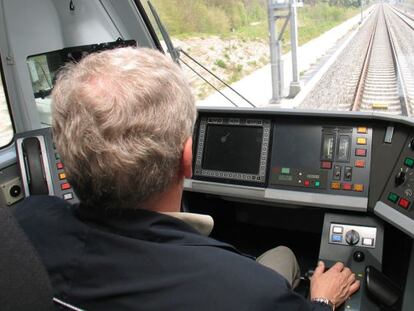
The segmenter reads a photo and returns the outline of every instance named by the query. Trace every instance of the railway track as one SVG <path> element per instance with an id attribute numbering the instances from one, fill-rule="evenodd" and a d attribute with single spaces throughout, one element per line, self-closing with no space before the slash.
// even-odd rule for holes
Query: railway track
<path id="1" fill-rule="evenodd" d="M 351 110 L 356 111 L 381 111 L 397 115 L 410 115 L 411 111 L 406 94 L 404 82 L 401 72 L 394 40 L 390 27 L 388 19 L 384 11 L 384 5 L 381 5 L 377 14 L 377 20 L 373 28 L 366 54 L 355 93 Z"/>

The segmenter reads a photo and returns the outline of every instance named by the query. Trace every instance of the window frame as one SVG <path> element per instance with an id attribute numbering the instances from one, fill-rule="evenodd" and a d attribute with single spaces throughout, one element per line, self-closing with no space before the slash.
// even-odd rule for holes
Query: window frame
<path id="1" fill-rule="evenodd" d="M 16 128 L 13 116 L 10 100 L 9 94 L 7 86 L 6 79 L 4 72 L 3 67 L 2 55 L 0 53 L 0 71 L 1 85 L 3 88 L 4 95 L 6 104 L 8 110 L 11 123 L 13 132 L 12 134 L 13 134 L 11 139 L 7 144 L 0 146 L 0 151 L 9 147 L 13 144 L 14 141 L 13 138 L 16 133 Z"/>

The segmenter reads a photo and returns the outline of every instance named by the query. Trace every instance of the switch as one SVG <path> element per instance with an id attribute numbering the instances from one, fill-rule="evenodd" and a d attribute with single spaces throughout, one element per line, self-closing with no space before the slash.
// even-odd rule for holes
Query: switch
<path id="1" fill-rule="evenodd" d="M 344 176 L 344 180 L 350 181 L 351 179 L 352 181 L 352 167 L 346 166 L 345 169 Z"/>
<path id="2" fill-rule="evenodd" d="M 348 191 L 352 190 L 352 184 L 350 183 L 343 183 L 343 185 L 342 189 L 344 190 L 348 190 Z"/>
<path id="3" fill-rule="evenodd" d="M 395 177 L 395 185 L 398 186 L 402 185 L 405 182 L 406 178 L 406 174 L 403 170 L 399 171 Z"/>
<path id="4" fill-rule="evenodd" d="M 64 183 L 62 184 L 61 185 L 61 190 L 67 190 L 71 188 L 71 185 L 68 183 Z"/>
<path id="5" fill-rule="evenodd" d="M 374 242 L 375 241 L 371 238 L 363 238 L 362 241 L 362 245 L 367 246 L 373 246 Z"/>
<path id="6" fill-rule="evenodd" d="M 66 179 L 66 174 L 64 173 L 59 173 L 59 179 L 61 180 Z"/>
<path id="7" fill-rule="evenodd" d="M 341 188 L 341 183 L 339 182 L 332 182 L 331 185 L 331 189 L 338 190 L 342 189 Z"/>
<path id="8" fill-rule="evenodd" d="M 67 193 L 63 195 L 63 199 L 68 200 L 74 199 L 73 198 L 73 193 L 71 192 L 69 193 Z"/>
<path id="9" fill-rule="evenodd" d="M 338 234 L 342 234 L 343 232 L 343 227 L 339 226 L 334 226 L 332 230 L 332 232 Z"/>
<path id="10" fill-rule="evenodd" d="M 364 168 L 365 166 L 365 160 L 355 160 L 355 167 L 360 168 Z"/>
<path id="11" fill-rule="evenodd" d="M 342 167 L 338 165 L 336 165 L 334 166 L 333 175 L 333 179 L 336 180 L 340 180 L 341 178 L 341 173 Z"/>
<path id="12" fill-rule="evenodd" d="M 404 165 L 410 168 L 413 168 L 414 166 L 414 160 L 412 158 L 406 157 L 404 161 Z"/>
<path id="13" fill-rule="evenodd" d="M 326 169 L 331 169 L 332 167 L 332 162 L 328 161 L 321 161 L 321 168 Z"/>
<path id="14" fill-rule="evenodd" d="M 397 194 L 390 192 L 388 196 L 388 200 L 392 202 L 392 203 L 396 203 L 398 201 L 399 197 Z"/>
<path id="15" fill-rule="evenodd" d="M 55 153 L 55 157 L 57 161 L 58 160 L 60 159 L 60 154 L 59 153 Z"/>
<path id="16" fill-rule="evenodd" d="M 408 209 L 410 205 L 410 201 L 407 200 L 403 198 L 401 198 L 398 203 L 399 206 L 405 209 Z"/>
<path id="17" fill-rule="evenodd" d="M 331 237 L 331 241 L 333 242 L 337 242 L 338 243 L 342 242 L 342 235 L 333 234 Z"/>
<path id="18" fill-rule="evenodd" d="M 365 149 L 357 148 L 359 149 L 355 149 L 355 155 L 361 157 L 366 157 L 367 153 L 367 150 Z"/>
<path id="19" fill-rule="evenodd" d="M 314 185 L 316 186 L 314 187 L 320 187 L 320 181 L 315 181 Z"/>
<path id="20" fill-rule="evenodd" d="M 352 246 L 357 244 L 359 242 L 360 238 L 359 234 L 358 232 L 354 230 L 351 230 L 347 232 L 345 236 L 345 239 L 348 244 Z"/>
<path id="21" fill-rule="evenodd" d="M 362 134 L 367 134 L 368 132 L 368 128 L 366 127 L 358 127 L 357 129 L 357 133 Z"/>
<path id="22" fill-rule="evenodd" d="M 358 137 L 357 140 L 357 144 L 360 145 L 366 145 L 367 143 L 367 139 L 363 137 Z"/>
<path id="23" fill-rule="evenodd" d="M 62 162 L 57 162 L 56 164 L 58 170 L 59 168 L 59 170 L 64 168 L 64 166 Z"/>
<path id="24" fill-rule="evenodd" d="M 354 184 L 354 191 L 359 192 L 363 192 L 364 187 L 363 184 Z"/>
<path id="25" fill-rule="evenodd" d="M 307 187 L 311 186 L 310 185 L 310 181 L 309 180 L 305 180 L 304 182 L 304 186 Z"/>
<path id="26" fill-rule="evenodd" d="M 281 170 L 281 174 L 285 175 L 289 175 L 290 173 L 290 168 L 282 168 Z"/>

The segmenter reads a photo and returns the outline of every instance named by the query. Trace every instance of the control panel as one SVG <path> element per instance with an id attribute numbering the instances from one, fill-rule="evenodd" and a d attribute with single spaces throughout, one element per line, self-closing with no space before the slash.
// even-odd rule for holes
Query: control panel
<path id="1" fill-rule="evenodd" d="M 68 182 L 64 165 L 58 153 L 55 148 L 52 138 L 52 132 L 50 127 L 37 130 L 31 131 L 15 135 L 16 152 L 21 173 L 24 193 L 26 197 L 33 195 L 52 195 L 60 197 L 72 203 L 80 202 L 74 192 L 70 183 Z"/>
<path id="2" fill-rule="evenodd" d="M 274 128 L 271 165 L 270 172 L 269 187 L 303 191 L 358 196 L 367 196 L 368 192 L 371 152 L 372 129 L 366 126 L 326 125 L 286 123 L 282 121 L 276 123 Z"/>
<path id="3" fill-rule="evenodd" d="M 331 223 L 329 233 L 329 244 L 357 246 L 368 248 L 375 248 L 376 242 L 377 228 L 373 227 L 370 227 L 353 225 L 337 223 Z"/>

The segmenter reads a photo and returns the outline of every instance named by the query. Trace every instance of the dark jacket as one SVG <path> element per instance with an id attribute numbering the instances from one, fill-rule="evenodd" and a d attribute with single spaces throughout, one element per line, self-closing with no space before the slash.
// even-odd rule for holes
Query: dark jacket
<path id="1" fill-rule="evenodd" d="M 91 209 L 80 206 L 71 206 L 66 202 L 55 197 L 35 196 L 24 201 L 15 209 L 15 215 L 37 250 L 49 273 L 56 297 L 87 310 L 270 310 L 274 311 L 303 310 L 319 310 L 328 311 L 328 307 L 310 302 L 292 291 L 284 278 L 277 273 L 240 254 L 236 249 L 229 245 L 198 234 L 192 227 L 177 219 L 161 214 L 143 210 L 130 210 L 124 211 Z"/>

